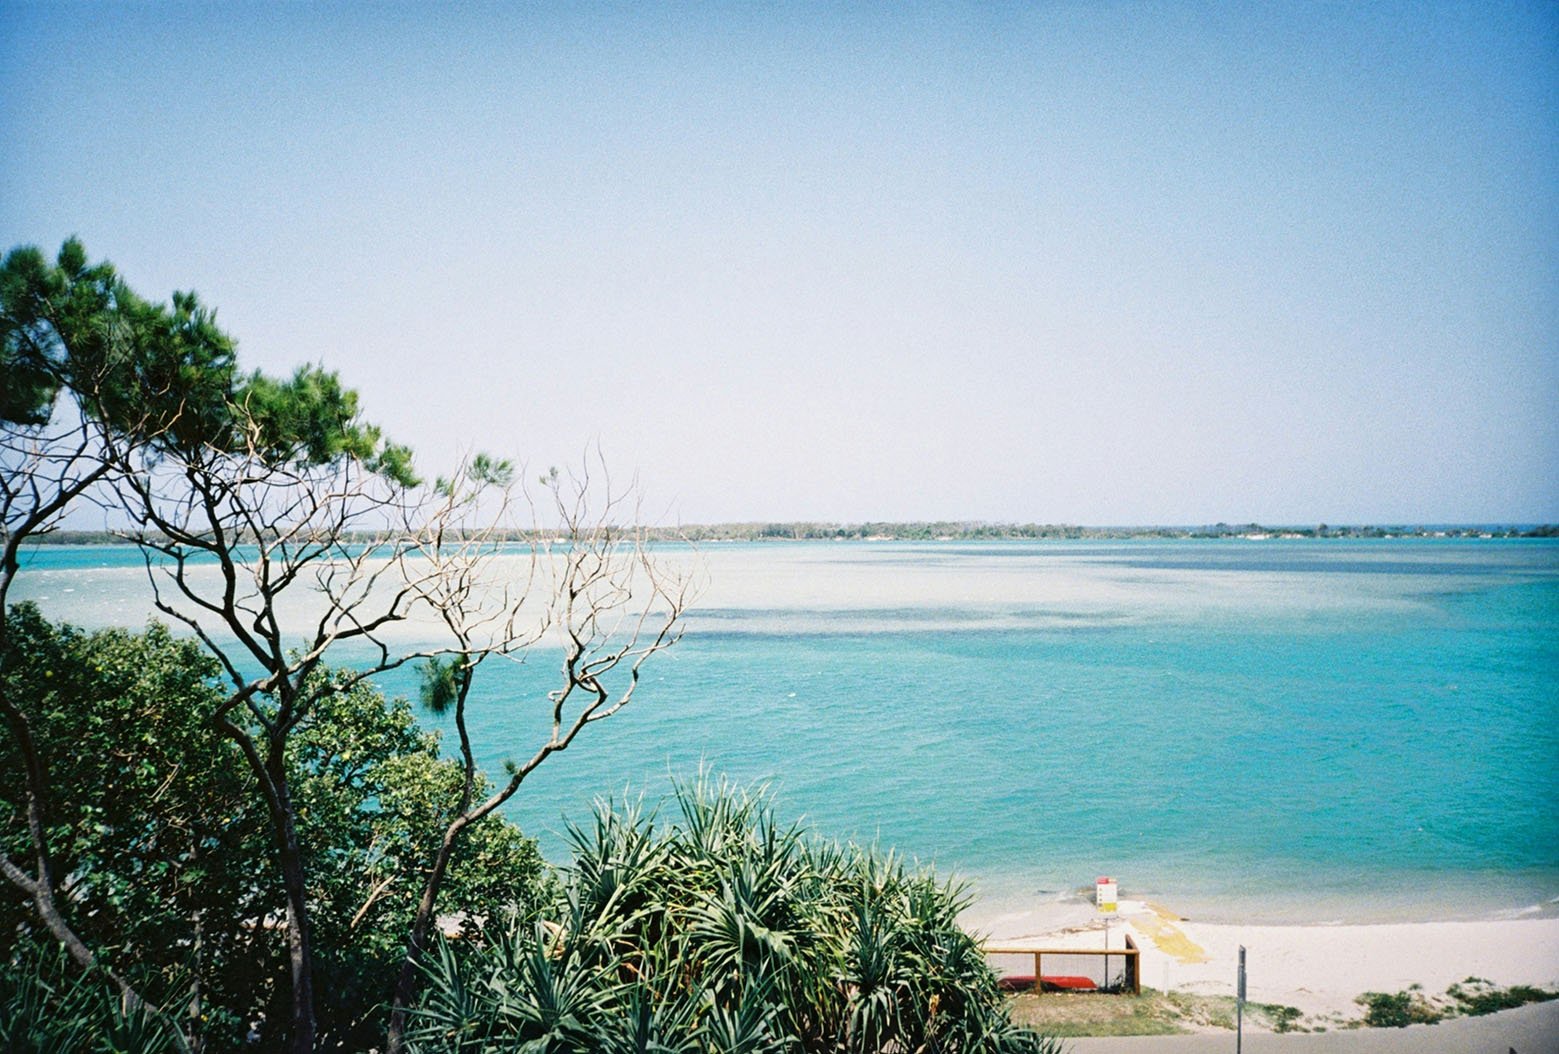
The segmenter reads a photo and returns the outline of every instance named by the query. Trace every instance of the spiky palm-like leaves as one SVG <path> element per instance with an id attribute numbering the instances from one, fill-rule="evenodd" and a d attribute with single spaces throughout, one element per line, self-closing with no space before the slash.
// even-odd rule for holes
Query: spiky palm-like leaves
<path id="1" fill-rule="evenodd" d="M 596 1031 L 615 1007 L 615 984 L 609 973 L 574 935 L 539 924 L 499 931 L 467 960 L 458 962 L 448 942 L 440 946 L 438 958 L 425 970 L 429 978 L 422 1006 L 415 1011 L 414 1033 L 421 1049 L 476 1054 L 501 1051 L 567 1052 L 593 1050 Z"/>
<path id="2" fill-rule="evenodd" d="M 428 977 L 412 1036 L 416 1051 L 468 1054 L 518 1050 L 566 1054 L 600 1051 L 609 1054 L 927 1054 L 1054 1054 L 1054 1043 L 1010 1025 L 1000 993 L 976 942 L 956 924 L 964 892 L 890 853 L 811 840 L 776 818 L 766 795 L 702 779 L 676 789 L 677 818 L 665 824 L 633 803 L 600 805 L 589 825 L 570 829 L 574 861 L 558 900 L 539 923 L 493 924 L 475 941 L 444 945 L 427 966 Z"/>
<path id="3" fill-rule="evenodd" d="M 80 973 L 61 950 L 23 945 L 14 950 L 10 962 L 0 962 L 0 1054 L 186 1054 L 189 1048 L 183 1037 L 162 1018 L 143 1005 L 127 1006 L 121 995 L 99 976 Z"/>

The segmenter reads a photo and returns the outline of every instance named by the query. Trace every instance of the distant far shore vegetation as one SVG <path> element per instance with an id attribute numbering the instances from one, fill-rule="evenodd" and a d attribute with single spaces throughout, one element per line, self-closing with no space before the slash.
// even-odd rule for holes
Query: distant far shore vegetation
<path id="1" fill-rule="evenodd" d="M 1244 539 L 1559 538 L 1559 524 L 1358 525 L 1265 525 L 1254 523 L 1189 526 L 1145 526 L 1105 527 L 1056 524 L 1018 524 L 971 521 L 931 521 L 840 523 L 802 521 L 798 522 L 750 522 L 634 528 L 646 540 L 699 542 L 842 541 L 1118 540 L 1125 539 Z M 29 545 L 76 545 L 125 544 L 129 539 L 111 530 L 59 530 L 29 537 Z M 497 541 L 527 542 L 554 538 L 556 531 L 541 529 L 505 531 Z"/>

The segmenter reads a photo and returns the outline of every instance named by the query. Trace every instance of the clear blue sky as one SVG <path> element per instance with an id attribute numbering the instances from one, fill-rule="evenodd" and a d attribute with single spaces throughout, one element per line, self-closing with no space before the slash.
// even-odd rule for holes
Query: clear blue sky
<path id="1" fill-rule="evenodd" d="M 276 371 L 323 361 L 363 392 L 369 413 L 436 467 L 469 446 L 517 455 L 536 468 L 572 462 L 597 439 L 619 474 L 638 472 L 657 520 L 981 518 L 1085 523 L 1559 521 L 1559 6 L 1548 4 L 575 5 L 23 4 L 0 0 L 0 243 L 55 246 L 75 233 L 147 296 L 193 287 L 218 308 L 248 364 Z"/>

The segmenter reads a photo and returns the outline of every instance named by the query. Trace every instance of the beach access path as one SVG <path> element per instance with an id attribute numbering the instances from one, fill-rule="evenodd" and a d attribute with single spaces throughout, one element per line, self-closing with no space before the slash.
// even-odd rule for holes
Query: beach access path
<path id="1" fill-rule="evenodd" d="M 1310 1034 L 1245 1033 L 1241 1050 L 1250 1054 L 1510 1054 L 1559 1054 L 1559 1001 L 1526 1006 L 1481 1017 L 1456 1018 L 1433 1025 L 1417 1025 L 1399 1029 L 1359 1029 Z M 1193 1035 L 1074 1039 L 1065 1041 L 1067 1050 L 1079 1054 L 1234 1054 L 1237 1036 L 1226 1031 Z"/>

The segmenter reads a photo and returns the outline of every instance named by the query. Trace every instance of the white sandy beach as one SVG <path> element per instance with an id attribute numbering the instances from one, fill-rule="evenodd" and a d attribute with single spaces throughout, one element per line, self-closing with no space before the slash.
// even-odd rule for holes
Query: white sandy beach
<path id="1" fill-rule="evenodd" d="M 1239 946 L 1247 949 L 1248 998 L 1253 1001 L 1295 1006 L 1311 1019 L 1354 1019 L 1362 1013 L 1354 999 L 1365 991 L 1396 992 L 1418 983 L 1428 995 L 1443 994 L 1448 986 L 1474 976 L 1505 986 L 1520 984 L 1559 988 L 1559 918 L 1359 925 L 1229 925 L 1187 921 L 1158 904 L 1124 901 L 1109 928 L 1109 947 L 1123 947 L 1128 931 L 1140 951 L 1144 987 L 1209 995 L 1234 995 Z M 993 917 L 980 926 L 992 947 L 1101 947 L 1105 937 L 1105 918 L 1074 919 L 1056 928 L 1036 927 L 1022 914 Z M 1028 974 L 1032 970 L 1004 959 L 993 961 L 1000 968 Z"/>
<path id="2" fill-rule="evenodd" d="M 1133 924 L 1144 959 L 1144 978 L 1150 985 L 1232 995 L 1239 946 L 1246 946 L 1249 999 L 1294 1006 L 1309 1014 L 1358 1014 L 1355 998 L 1364 991 L 1395 992 L 1418 983 L 1427 994 L 1441 994 L 1451 985 L 1476 975 L 1500 985 L 1527 984 L 1553 988 L 1559 982 L 1559 919 L 1373 925 L 1248 927 L 1167 923 L 1205 952 L 1202 962 L 1165 952 L 1151 934 Z"/>

